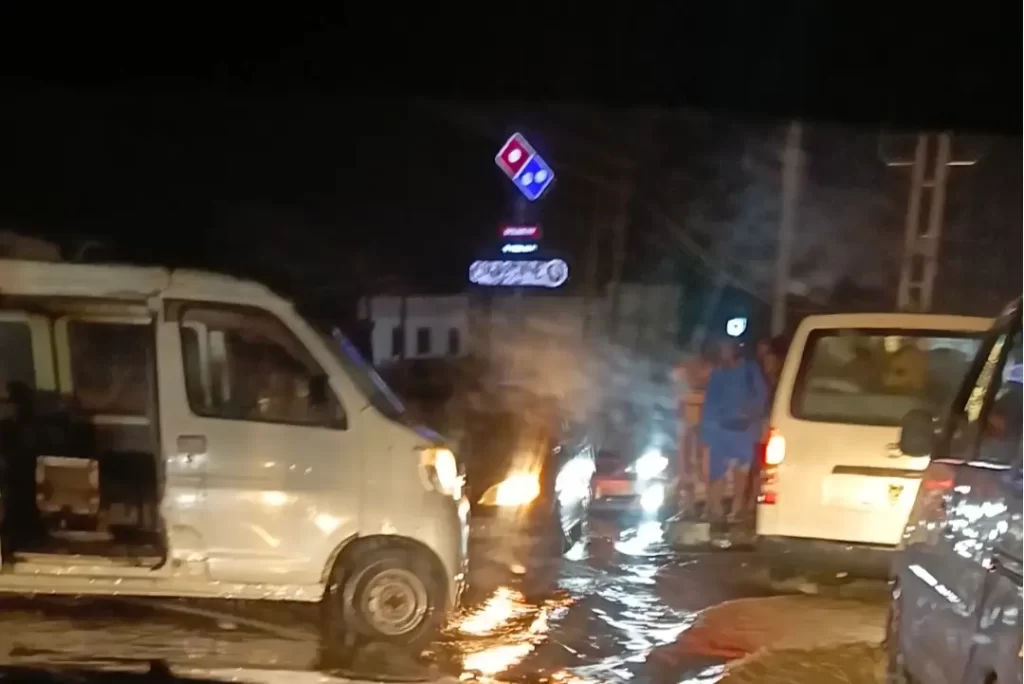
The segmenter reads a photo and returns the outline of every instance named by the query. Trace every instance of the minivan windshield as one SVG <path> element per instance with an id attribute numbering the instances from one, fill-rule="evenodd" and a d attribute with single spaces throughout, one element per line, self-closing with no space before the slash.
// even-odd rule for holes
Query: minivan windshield
<path id="1" fill-rule="evenodd" d="M 406 412 L 404 405 L 372 366 L 364 359 L 355 346 L 345 336 L 338 332 L 330 334 L 321 333 L 327 346 L 342 365 L 346 373 L 375 409 L 388 418 L 395 420 L 403 419 Z"/>
<path id="2" fill-rule="evenodd" d="M 804 420 L 864 425 L 897 426 L 909 410 L 916 408 L 926 408 L 938 415 L 950 405 L 980 346 L 984 333 L 960 333 L 911 329 L 825 329 L 812 332 L 806 345 L 792 396 L 792 416 Z"/>

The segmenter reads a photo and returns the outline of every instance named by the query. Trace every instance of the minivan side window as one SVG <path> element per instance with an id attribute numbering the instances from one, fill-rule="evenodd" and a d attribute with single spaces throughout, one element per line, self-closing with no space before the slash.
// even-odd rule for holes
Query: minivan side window
<path id="1" fill-rule="evenodd" d="M 78 403 L 87 413 L 96 415 L 144 417 L 148 415 L 154 392 L 151 371 L 155 349 L 153 329 L 151 325 L 70 319 L 67 323 L 67 340 L 70 359 L 70 384 Z"/>
<path id="2" fill-rule="evenodd" d="M 32 339 L 30 327 L 24 321 L 0 321 L 0 402 L 8 401 L 8 384 L 14 382 L 24 383 L 30 389 L 35 388 L 35 377 Z"/>
<path id="3" fill-rule="evenodd" d="M 180 318 L 186 391 L 192 411 L 200 416 L 232 420 L 277 423 L 344 430 L 345 418 L 342 405 L 328 385 L 326 374 L 304 346 L 284 324 L 271 314 L 254 308 L 196 304 L 181 308 Z M 204 378 L 208 378 L 209 386 L 205 386 Z"/>

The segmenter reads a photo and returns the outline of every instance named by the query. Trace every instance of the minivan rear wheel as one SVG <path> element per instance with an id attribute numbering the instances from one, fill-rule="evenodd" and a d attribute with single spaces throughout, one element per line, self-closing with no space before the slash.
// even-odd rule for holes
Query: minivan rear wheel
<path id="1" fill-rule="evenodd" d="M 345 655 L 361 642 L 383 643 L 417 652 L 440 631 L 445 597 L 443 585 L 435 575 L 428 561 L 408 548 L 382 547 L 363 552 L 336 567 L 325 599 L 327 619 L 325 638 L 327 647 L 337 655 Z"/>

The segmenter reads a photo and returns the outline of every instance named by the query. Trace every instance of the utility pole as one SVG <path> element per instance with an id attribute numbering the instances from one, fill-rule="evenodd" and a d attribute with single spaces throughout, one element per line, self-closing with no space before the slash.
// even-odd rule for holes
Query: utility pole
<path id="1" fill-rule="evenodd" d="M 792 122 L 788 128 L 785 146 L 783 153 L 782 204 L 776 258 L 776 269 L 771 324 L 771 335 L 776 336 L 783 334 L 786 328 L 787 314 L 787 300 L 790 288 L 790 275 L 794 232 L 798 210 L 803 161 L 802 148 L 802 125 L 798 122 Z"/>
<path id="2" fill-rule="evenodd" d="M 602 234 L 599 208 L 595 206 L 599 194 L 596 190 L 591 188 L 590 193 L 592 200 L 586 204 L 588 210 L 584 213 L 585 228 L 589 233 L 587 242 L 584 281 L 585 289 L 584 333 L 585 337 L 593 334 L 594 309 L 597 299 L 600 252 L 600 243 Z"/>
<path id="3" fill-rule="evenodd" d="M 911 171 L 910 186 L 905 222 L 904 244 L 897 298 L 897 308 L 901 311 L 925 312 L 931 309 L 938 266 L 938 256 L 943 231 L 947 184 L 950 166 L 973 166 L 978 159 L 953 160 L 952 155 L 952 134 L 945 132 L 936 135 L 918 134 L 912 159 L 887 158 L 882 154 L 883 161 L 890 167 L 909 167 Z M 922 204 L 926 190 L 928 197 L 927 223 L 921 226 Z M 929 159 L 930 151 L 934 156 Z"/>
<path id="4" fill-rule="evenodd" d="M 629 206 L 632 195 L 632 180 L 628 171 L 620 174 L 619 192 L 613 196 L 615 204 L 612 216 L 612 255 L 612 263 L 611 278 L 609 290 L 609 328 L 610 336 L 614 338 L 617 334 L 619 326 L 621 289 L 628 237 Z"/>

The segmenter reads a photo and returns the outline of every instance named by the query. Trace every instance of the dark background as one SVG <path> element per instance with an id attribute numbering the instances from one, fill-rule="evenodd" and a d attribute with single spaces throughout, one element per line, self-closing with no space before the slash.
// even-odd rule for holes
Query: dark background
<path id="1" fill-rule="evenodd" d="M 385 10 L 378 16 L 346 8 L 338 18 L 178 16 L 124 30 L 92 14 L 86 23 L 47 23 L 40 39 L 12 18 L 4 23 L 5 74 L 15 76 L 0 111 L 0 223 L 7 228 L 56 240 L 72 251 L 90 239 L 102 244 L 92 253 L 127 260 L 213 268 L 262 279 L 291 295 L 340 316 L 349 315 L 356 296 L 370 292 L 452 292 L 464 289 L 467 262 L 495 251 L 498 223 L 514 217 L 513 188 L 491 162 L 498 144 L 513 130 L 522 130 L 552 163 L 559 178 L 548 197 L 528 213 L 545 227 L 545 250 L 569 258 L 577 289 L 587 244 L 609 219 L 608 194 L 624 184 L 631 188 L 626 277 L 635 280 L 687 282 L 695 293 L 712 280 L 726 253 L 732 278 L 769 254 L 774 227 L 772 185 L 785 121 L 795 115 L 807 121 L 808 201 L 819 208 L 801 220 L 823 245 L 808 243 L 796 266 L 799 274 L 831 271 L 826 291 L 889 309 L 907 182 L 880 163 L 877 149 L 880 132 L 908 133 L 939 127 L 965 131 L 984 161 L 951 183 L 937 309 L 956 311 L 991 308 L 1020 288 L 1021 176 L 1019 35 L 990 13 L 851 12 L 783 3 L 769 8 L 725 4 L 668 12 L 641 5 L 632 8 L 534 9 L 522 19 Z M 756 300 L 770 291 L 753 275 L 736 290 Z M 822 217 L 851 214 L 843 205 L 860 208 L 849 225 L 824 225 Z M 508 33 L 525 42 L 517 50 L 500 47 Z M 764 186 L 762 197 L 747 201 L 742 188 Z M 838 241 L 852 256 L 832 254 L 825 248 Z M 602 281 L 610 271 L 606 255 L 599 266 Z"/>

